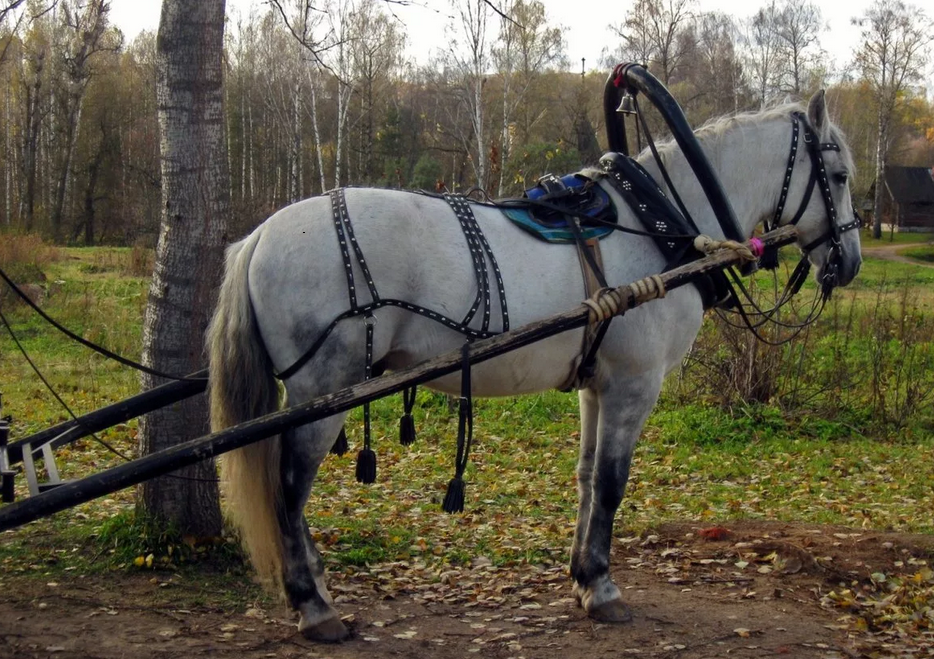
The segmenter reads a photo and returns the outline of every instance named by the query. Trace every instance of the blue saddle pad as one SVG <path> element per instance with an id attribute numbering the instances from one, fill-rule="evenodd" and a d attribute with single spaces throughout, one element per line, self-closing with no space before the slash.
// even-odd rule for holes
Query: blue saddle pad
<path id="1" fill-rule="evenodd" d="M 542 240 L 552 243 L 575 243 L 574 233 L 568 227 L 554 227 L 542 225 L 533 218 L 528 208 L 511 208 L 502 210 L 507 218 L 518 226 Z M 585 240 L 595 239 L 601 239 L 612 233 L 613 229 L 608 227 L 582 227 L 581 234 Z"/>
<path id="2" fill-rule="evenodd" d="M 608 194 L 597 186 L 588 185 L 589 179 L 580 175 L 572 174 L 559 178 L 549 175 L 540 180 L 538 185 L 526 191 L 526 197 L 529 201 L 529 206 L 521 205 L 501 209 L 507 218 L 518 226 L 542 240 L 553 243 L 575 243 L 575 236 L 568 224 L 569 217 L 554 208 L 564 209 L 567 214 L 582 216 L 581 234 L 584 240 L 601 239 L 613 232 L 612 227 L 588 225 L 586 217 L 615 222 L 616 214 Z M 547 202 L 551 209 L 535 205 L 535 201 Z"/>

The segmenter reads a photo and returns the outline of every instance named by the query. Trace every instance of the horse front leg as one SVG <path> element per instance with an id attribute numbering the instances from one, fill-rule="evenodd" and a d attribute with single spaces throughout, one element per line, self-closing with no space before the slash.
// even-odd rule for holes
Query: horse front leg
<path id="1" fill-rule="evenodd" d="M 303 510 L 319 466 L 340 430 L 343 420 L 343 414 L 289 431 L 282 435 L 281 477 L 283 500 L 283 509 L 279 523 L 282 534 L 283 586 L 291 606 L 300 613 L 299 630 L 309 640 L 325 642 L 339 642 L 349 637 L 349 631 L 332 605 L 333 601 L 325 586 L 324 566 L 305 519 Z"/>
<path id="2" fill-rule="evenodd" d="M 629 622 L 633 616 L 623 600 L 619 589 L 609 576 L 609 556 L 615 515 L 624 495 L 636 442 L 660 392 L 662 375 L 647 374 L 620 382 L 611 383 L 586 400 L 582 394 L 582 440 L 579 467 L 580 508 L 571 561 L 571 573 L 575 582 L 573 591 L 590 617 L 604 622 Z M 594 412 L 593 407 L 597 407 L 595 449 L 591 449 L 586 434 Z"/>

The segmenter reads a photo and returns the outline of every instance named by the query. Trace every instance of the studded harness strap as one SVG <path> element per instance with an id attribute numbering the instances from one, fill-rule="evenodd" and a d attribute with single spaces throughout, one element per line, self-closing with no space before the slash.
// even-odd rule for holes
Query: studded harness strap
<path id="1" fill-rule="evenodd" d="M 362 315 L 366 326 L 364 379 L 369 380 L 373 374 L 373 347 L 376 319 L 373 312 L 380 308 L 394 306 L 428 318 L 464 335 L 470 340 L 490 337 L 497 333 L 490 330 L 492 311 L 491 289 L 487 261 L 492 269 L 499 299 L 503 333 L 509 330 L 508 310 L 503 279 L 493 252 L 474 216 L 470 203 L 465 197 L 447 194 L 442 196 L 452 209 L 464 233 L 477 282 L 478 293 L 461 323 L 435 311 L 401 300 L 380 297 L 362 250 L 355 236 L 346 203 L 344 188 L 329 191 L 333 221 L 342 257 L 348 289 L 349 309 L 338 316 L 321 334 L 311 347 L 294 363 L 275 376 L 281 380 L 291 377 L 314 356 L 340 321 Z M 465 360 L 463 376 L 467 393 L 462 394 L 458 441 L 458 480 L 462 475 L 470 442 L 471 416 L 469 362 Z M 376 477 L 375 455 L 371 448 L 371 419 L 369 402 L 363 405 L 364 427 L 364 446 L 358 457 L 356 473 L 357 480 L 364 483 L 373 483 Z M 354 272 L 354 260 L 364 277 L 370 297 L 370 303 L 359 304 Z M 411 412 L 415 393 L 413 387 L 404 394 L 405 411 L 411 426 Z M 469 326 L 482 306 L 483 314 L 480 330 Z M 460 509 L 463 508 L 463 482 L 459 479 L 460 487 Z M 446 503 L 445 508 L 457 509 L 457 505 Z M 414 439 L 414 432 L 409 431 L 408 440 Z"/>
<path id="2" fill-rule="evenodd" d="M 486 260 L 490 262 L 497 287 L 502 317 L 502 332 L 508 331 L 509 325 L 505 288 L 500 270 L 491 249 L 474 216 L 469 203 L 465 198 L 454 195 L 445 195 L 445 199 L 452 207 L 465 234 L 478 282 L 478 294 L 463 321 L 459 322 L 431 309 L 402 300 L 380 297 L 367 265 L 363 252 L 355 237 L 347 208 L 343 188 L 330 191 L 334 224 L 344 264 L 345 275 L 347 279 L 350 308 L 336 317 L 304 354 L 291 365 L 276 375 L 278 379 L 285 380 L 292 376 L 314 356 L 340 321 L 357 316 L 373 319 L 373 312 L 384 307 L 397 307 L 430 319 L 464 335 L 469 339 L 489 338 L 499 333 L 489 329 L 491 314 L 491 294 Z M 354 273 L 354 259 L 365 277 L 371 301 L 364 304 L 359 303 Z M 485 309 L 480 330 L 468 326 L 481 306 Z"/>
<path id="3" fill-rule="evenodd" d="M 819 142 L 804 113 L 796 112 L 791 114 L 792 126 L 792 134 L 790 151 L 778 204 L 772 219 L 765 223 L 765 230 L 769 231 L 778 227 L 785 208 L 796 159 L 802 128 L 812 166 L 807 186 L 797 211 L 789 223 L 797 226 L 809 204 L 815 187 L 819 188 L 824 202 L 829 228 L 819 237 L 802 247 L 804 254 L 792 278 L 794 284 L 792 293 L 800 287 L 809 268 L 808 254 L 823 243 L 830 242 L 830 253 L 827 259 L 828 266 L 823 277 L 822 286 L 826 296 L 834 286 L 841 259 L 840 238 L 843 233 L 861 228 L 862 222 L 854 208 L 854 216 L 851 221 L 841 225 L 837 224 L 837 212 L 833 199 L 822 154 L 825 151 L 840 151 L 839 145 L 834 142 Z M 771 267 L 777 266 L 777 258 L 774 254 L 766 257 Z"/>
<path id="4" fill-rule="evenodd" d="M 488 331 L 491 315 L 491 303 L 490 284 L 486 261 L 488 259 L 492 268 L 497 285 L 502 317 L 503 332 L 508 331 L 509 325 L 505 289 L 501 273 L 494 255 L 473 213 L 469 200 L 465 196 L 444 194 L 443 198 L 450 205 L 461 226 L 467 242 L 479 288 L 476 297 L 461 325 L 467 327 L 482 304 L 484 310 L 481 330 Z"/>
<path id="5" fill-rule="evenodd" d="M 812 162 L 812 169 L 804 195 L 798 209 L 790 222 L 793 225 L 797 225 L 809 204 L 815 186 L 819 188 L 825 205 L 829 227 L 826 232 L 802 248 L 804 252 L 809 252 L 821 244 L 830 241 L 833 247 L 838 247 L 840 235 L 851 230 L 857 229 L 862 225 L 859 216 L 854 213 L 854 220 L 842 225 L 837 225 L 837 212 L 833 200 L 822 154 L 825 151 L 840 151 L 839 145 L 834 142 L 819 143 L 803 112 L 794 112 L 792 116 L 792 139 L 788 162 L 779 201 L 774 215 L 770 223 L 766 223 L 766 231 L 777 228 L 785 207 L 796 158 L 799 141 L 800 126 L 804 126 L 804 140 L 807 145 L 810 158 Z"/>

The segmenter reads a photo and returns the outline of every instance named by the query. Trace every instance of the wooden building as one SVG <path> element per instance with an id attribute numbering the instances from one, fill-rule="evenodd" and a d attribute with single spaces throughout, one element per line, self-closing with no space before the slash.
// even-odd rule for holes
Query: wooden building
<path id="1" fill-rule="evenodd" d="M 894 223 L 896 231 L 934 231 L 934 167 L 917 167 L 887 166 L 884 173 L 886 192 L 883 216 L 885 224 Z"/>

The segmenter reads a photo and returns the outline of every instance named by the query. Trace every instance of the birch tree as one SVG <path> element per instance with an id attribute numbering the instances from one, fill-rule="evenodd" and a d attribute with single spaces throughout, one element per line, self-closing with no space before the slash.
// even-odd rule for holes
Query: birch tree
<path id="1" fill-rule="evenodd" d="M 220 275 L 229 207 L 229 177 L 223 116 L 223 58 L 224 0 L 163 0 L 157 43 L 157 93 L 162 169 L 162 218 L 143 332 L 143 363 L 161 371 L 185 375 L 204 367 L 202 343 Z M 138 506 L 149 515 L 173 522 L 182 533 L 203 537 L 220 535 L 221 523 L 214 460 L 208 460 L 170 475 L 144 482 L 139 489 Z M 149 414 L 141 423 L 140 454 L 148 454 L 208 432 L 206 399 L 202 395 Z M 157 384 L 155 377 L 143 375 L 144 388 Z"/>
<path id="2" fill-rule="evenodd" d="M 785 89 L 800 98 L 804 92 L 803 85 L 806 70 L 819 51 L 819 37 L 824 27 L 819 6 L 805 0 L 785 0 L 776 18 L 776 33 L 783 56 L 784 66 Z"/>
<path id="3" fill-rule="evenodd" d="M 62 132 L 61 161 L 58 173 L 54 203 L 51 214 L 51 223 L 53 238 L 58 241 L 62 238 L 62 222 L 66 195 L 71 179 L 74 150 L 78 139 L 84 100 L 93 72 L 91 60 L 94 55 L 104 49 L 115 50 L 120 47 L 119 38 L 115 32 L 108 41 L 105 34 L 108 26 L 109 2 L 105 0 L 92 0 L 84 4 L 78 0 L 62 3 L 66 42 L 60 45 L 59 54 L 62 60 L 64 89 L 60 90 L 62 109 Z"/>
<path id="4" fill-rule="evenodd" d="M 374 147 L 376 138 L 375 121 L 380 113 L 381 103 L 389 93 L 390 86 L 402 59 L 402 50 L 404 43 L 404 35 L 395 21 L 382 10 L 376 0 L 363 0 L 351 16 L 351 52 L 353 73 L 360 98 L 360 115 L 356 132 L 360 139 L 359 155 L 361 164 L 359 182 L 367 184 L 373 183 L 376 176 Z"/>
<path id="5" fill-rule="evenodd" d="M 445 57 L 447 63 L 457 79 L 459 105 L 467 114 L 471 133 L 460 135 L 465 150 L 469 153 L 477 185 L 483 187 L 487 185 L 489 159 L 486 140 L 486 115 L 483 91 L 486 73 L 490 64 L 490 54 L 487 30 L 490 8 L 485 0 L 451 0 L 454 16 L 446 29 L 451 43 Z"/>
<path id="6" fill-rule="evenodd" d="M 670 85 L 680 66 L 684 63 L 690 43 L 683 38 L 685 31 L 691 24 L 694 19 L 694 0 L 636 0 L 622 24 L 612 29 L 624 40 L 629 52 L 642 58 L 641 63 L 649 64 L 654 73 L 666 87 Z"/>
<path id="7" fill-rule="evenodd" d="M 23 111 L 21 148 L 22 152 L 21 164 L 22 170 L 20 181 L 21 189 L 19 196 L 20 202 L 19 214 L 26 232 L 35 230 L 35 211 L 38 194 L 39 160 L 39 151 L 43 125 L 50 110 L 49 93 L 49 66 L 48 62 L 51 58 L 51 45 L 48 36 L 49 30 L 48 19 L 34 21 L 23 43 L 20 78 L 23 89 Z"/>
<path id="8" fill-rule="evenodd" d="M 920 8 L 895 0 L 877 0 L 861 18 L 854 19 L 854 23 L 862 27 L 862 45 L 856 55 L 856 63 L 864 78 L 870 83 L 876 108 L 877 132 L 875 168 L 875 190 L 873 224 L 873 236 L 880 239 L 882 228 L 882 207 L 885 187 L 883 177 L 889 151 L 892 122 L 897 108 L 911 85 L 922 78 L 928 55 L 929 46 L 934 36 L 930 31 L 930 24 Z"/>
<path id="9" fill-rule="evenodd" d="M 776 92 L 780 78 L 781 64 L 780 44 L 777 27 L 778 12 L 774 1 L 760 9 L 747 22 L 745 39 L 746 67 L 757 95 L 760 107 L 765 105 Z"/>
<path id="10" fill-rule="evenodd" d="M 540 117 L 543 97 L 533 98 L 528 94 L 545 69 L 563 59 L 563 38 L 561 28 L 548 28 L 544 5 L 539 0 L 516 0 L 504 8 L 499 38 L 492 51 L 492 57 L 503 82 L 500 162 L 497 195 L 502 196 L 504 192 L 506 164 L 509 160 L 514 133 L 514 115 L 520 107 L 525 107 L 525 117 Z M 520 139 L 526 138 L 533 120 L 526 119 Z"/>

